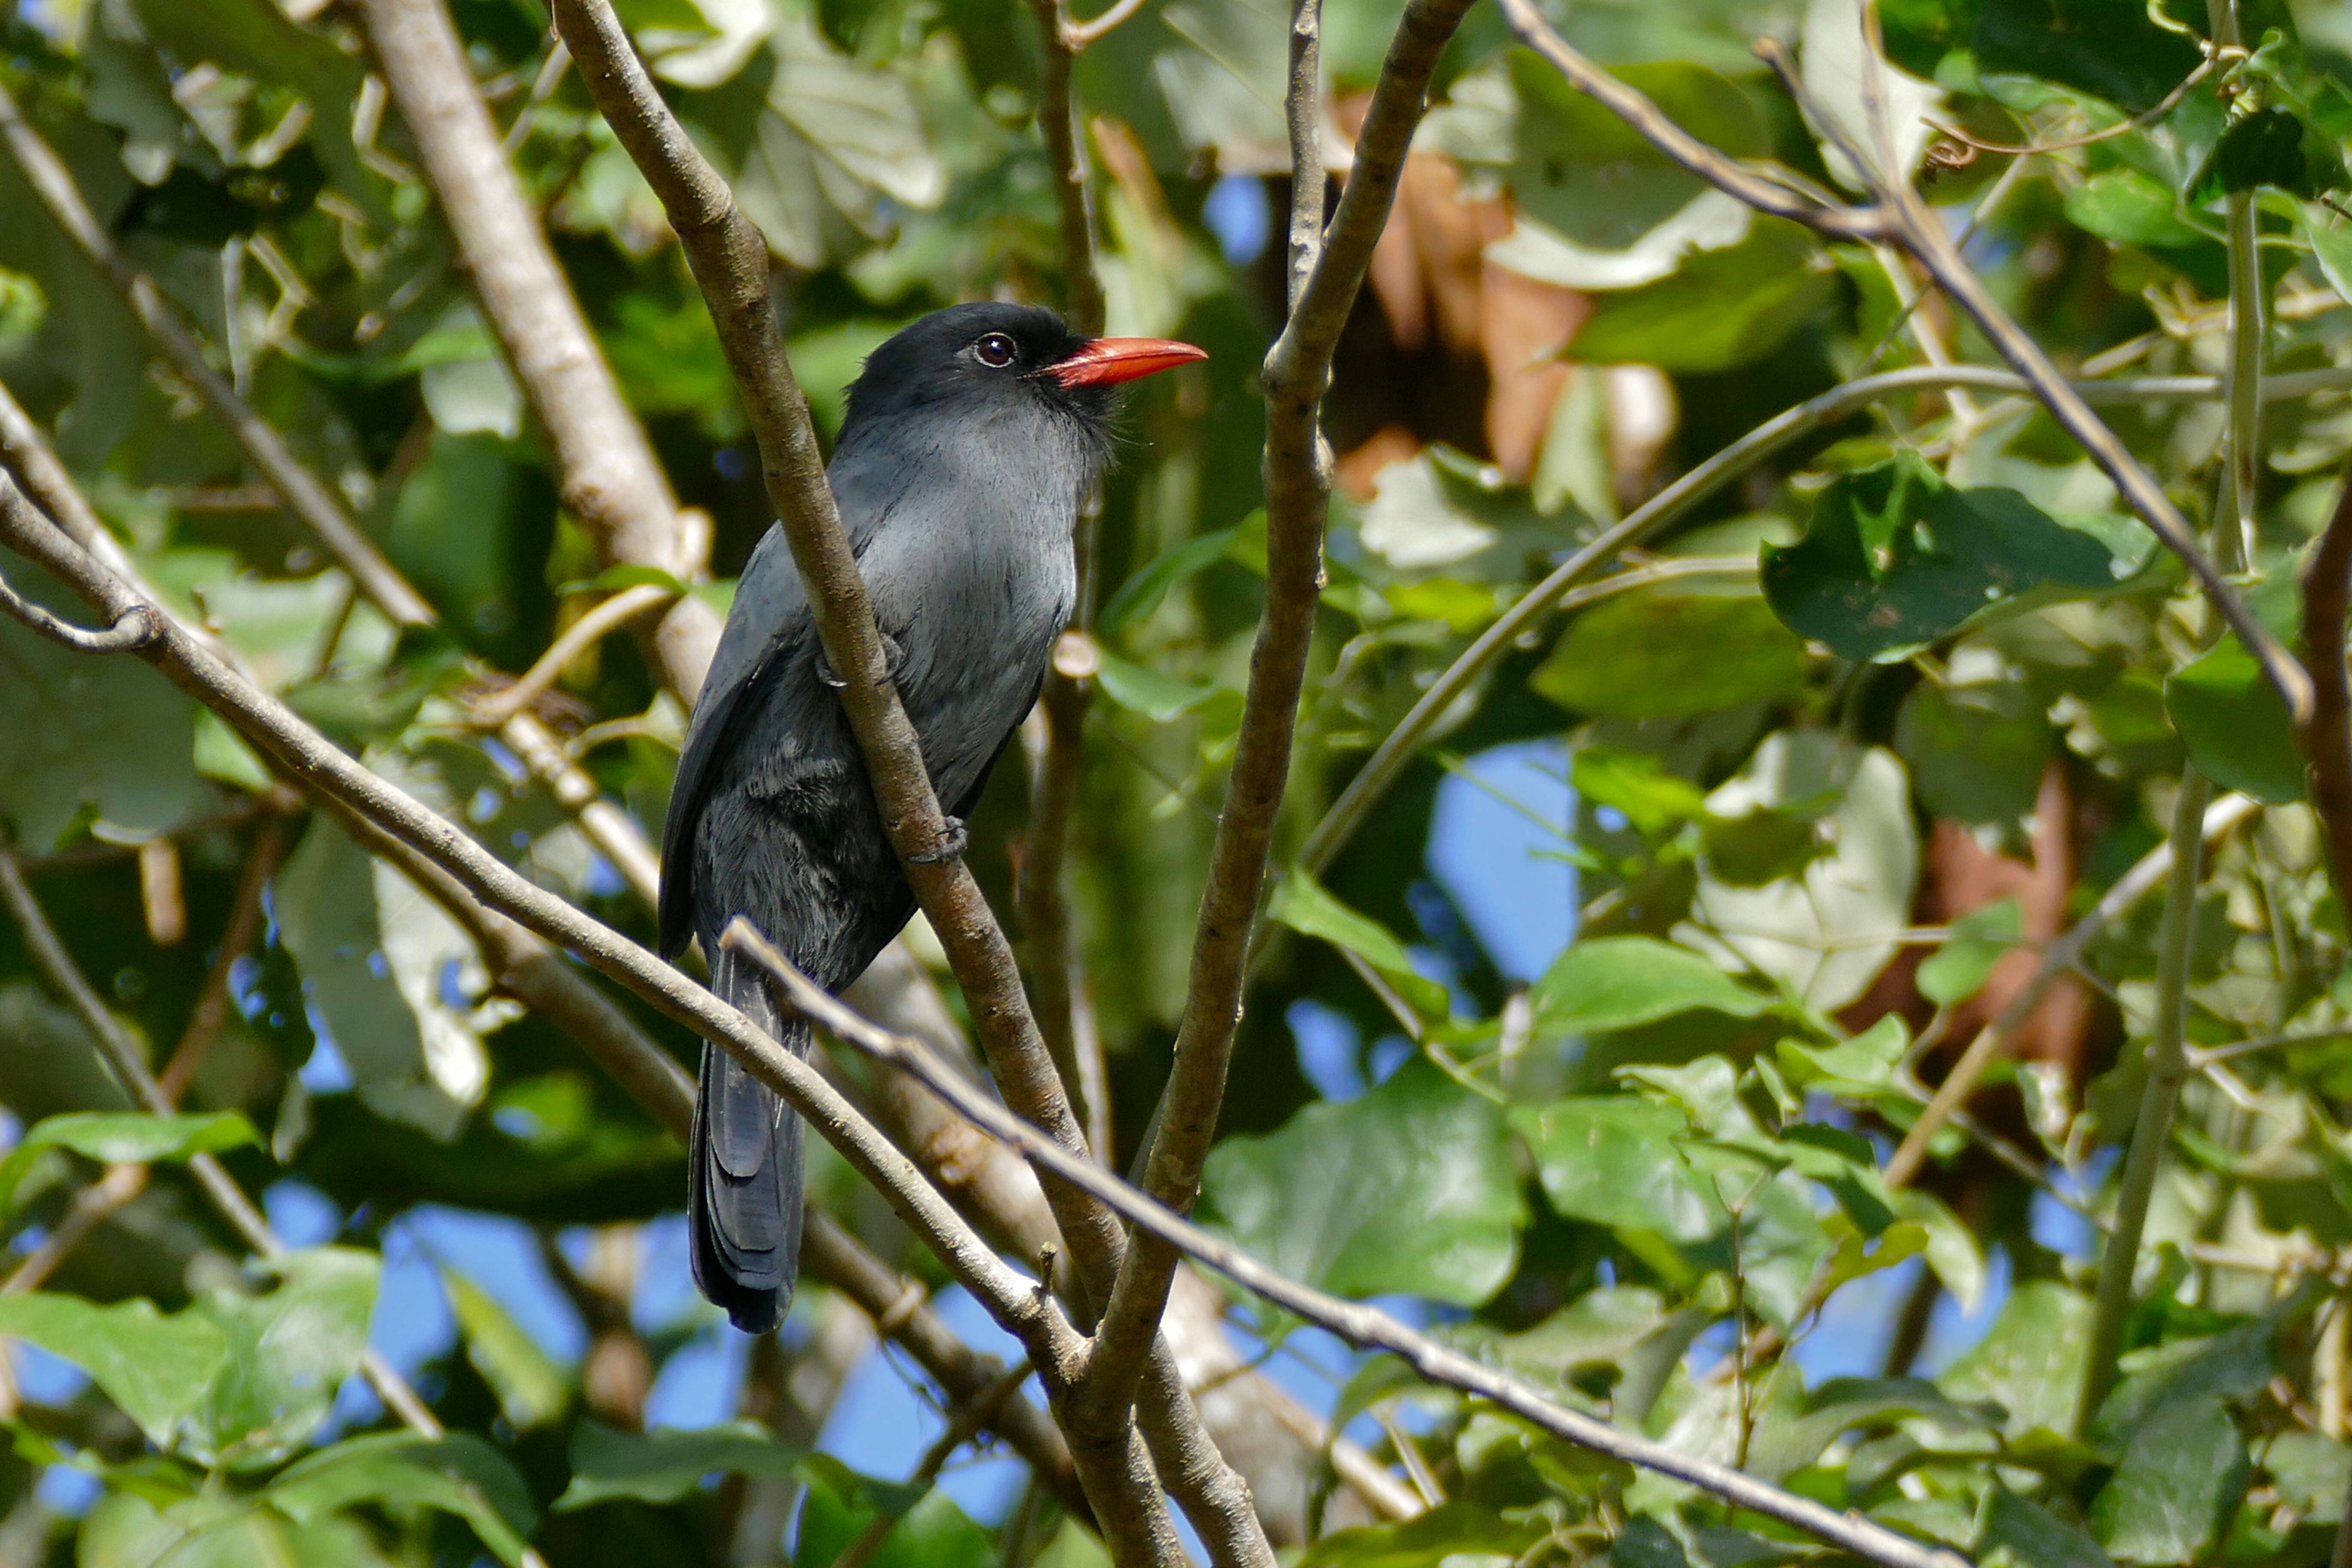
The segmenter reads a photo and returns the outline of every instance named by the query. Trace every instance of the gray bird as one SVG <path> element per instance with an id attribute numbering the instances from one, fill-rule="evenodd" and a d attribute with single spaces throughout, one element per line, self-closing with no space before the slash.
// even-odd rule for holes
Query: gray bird
<path id="1" fill-rule="evenodd" d="M 884 639 L 885 653 L 940 800 L 959 836 L 997 757 L 1031 708 L 1076 597 L 1073 532 L 1079 503 L 1109 460 L 1111 386 L 1206 355 L 1194 346 L 1155 339 L 1083 338 L 1044 308 L 975 302 L 929 314 L 880 345 L 853 385 L 829 477 Z M 780 529 L 771 527 L 747 565 L 694 713 L 665 823 L 658 927 L 665 956 L 699 938 L 719 994 L 796 1054 L 809 1051 L 809 1026 L 780 1016 L 759 973 L 717 944 L 730 919 L 745 915 L 822 987 L 851 984 L 912 915 L 916 900 L 882 827 L 867 773 L 816 636 L 807 597 Z M 802 1228 L 803 1130 L 799 1118 L 724 1052 L 704 1047 L 688 1165 L 693 1274 L 702 1292 L 747 1333 L 774 1329 L 793 1299 Z"/>

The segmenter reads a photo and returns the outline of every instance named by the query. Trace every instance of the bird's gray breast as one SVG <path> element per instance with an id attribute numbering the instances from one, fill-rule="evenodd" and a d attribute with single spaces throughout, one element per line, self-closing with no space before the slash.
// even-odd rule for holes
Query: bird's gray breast
<path id="1" fill-rule="evenodd" d="M 1010 418 L 972 426 L 969 422 L 936 439 L 893 442 L 892 466 L 845 452 L 835 464 L 835 485 L 845 511 L 866 501 L 869 485 L 891 492 L 859 563 L 881 626 L 898 647 L 896 685 L 919 738 L 937 794 L 950 811 L 970 794 L 1033 701 L 1051 652 L 1076 600 L 1073 531 L 1080 490 L 1091 476 L 1073 437 L 1044 420 Z"/>

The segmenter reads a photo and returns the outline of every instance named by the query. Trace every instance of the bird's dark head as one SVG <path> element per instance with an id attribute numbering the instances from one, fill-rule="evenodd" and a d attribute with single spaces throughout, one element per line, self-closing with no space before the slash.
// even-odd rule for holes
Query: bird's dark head
<path id="1" fill-rule="evenodd" d="M 1162 339 L 1088 338 L 1073 331 L 1056 313 L 1041 307 L 997 301 L 955 305 L 925 317 L 894 335 L 873 353 L 848 394 L 845 442 L 858 425 L 919 413 L 969 414 L 979 421 L 1024 409 L 1065 416 L 1099 437 L 1108 417 L 1113 386 L 1207 355 L 1194 346 Z"/>

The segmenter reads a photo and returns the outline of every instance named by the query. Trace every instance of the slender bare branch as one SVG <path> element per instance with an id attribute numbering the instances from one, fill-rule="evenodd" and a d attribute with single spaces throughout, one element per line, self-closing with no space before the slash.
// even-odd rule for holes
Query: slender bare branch
<path id="1" fill-rule="evenodd" d="M 1332 1332 L 1352 1345 L 1395 1352 L 1426 1380 L 1476 1394 L 1569 1441 L 1668 1476 L 1889 1568 L 1965 1568 L 1962 1560 L 1947 1550 L 1924 1544 L 1849 1511 L 1840 1511 L 1724 1466 L 1671 1448 L 1562 1406 L 1532 1385 L 1428 1339 L 1377 1309 L 1336 1298 L 1298 1283 L 1202 1231 L 1147 1194 L 1068 1152 L 958 1077 L 918 1041 L 882 1030 L 816 986 L 739 920 L 724 939 L 761 963 L 796 1009 L 860 1051 L 914 1077 L 974 1125 L 1114 1208 L 1135 1226 L 1297 1316 Z"/>
<path id="2" fill-rule="evenodd" d="M 416 142 L 428 180 L 457 245 L 471 287 L 552 450 L 562 500 L 596 544 L 604 563 L 645 565 L 677 573 L 685 570 L 678 508 L 642 425 L 630 411 L 512 168 L 442 0 L 362 0 L 358 8 L 392 96 Z M 709 605 L 689 597 L 675 601 L 646 640 L 664 683 L 690 706 L 718 640 L 720 620 Z"/>
<path id="3" fill-rule="evenodd" d="M 166 620 L 163 634 L 136 653 L 221 714 L 278 764 L 330 800 L 431 858 L 477 899 L 546 939 L 561 943 L 731 1054 L 790 1104 L 891 1201 L 897 1211 L 1005 1329 L 1021 1339 L 1051 1387 L 1066 1392 L 1083 1363 L 1084 1342 L 1049 1297 L 1005 1266 L 939 1195 L 909 1161 L 804 1063 L 727 1005 L 641 948 L 527 881 L 444 819 L 331 747 L 281 704 Z M 1142 1440 L 1133 1436 L 1123 1450 L 1107 1457 L 1075 1454 L 1097 1519 L 1127 1561 L 1174 1562 L 1173 1537 Z M 11 482 L 0 482 L 0 540 L 43 563 L 102 612 L 117 614 L 143 602 L 25 501 Z"/>
<path id="4" fill-rule="evenodd" d="M 1129 20 L 1141 10 L 1147 0 L 1118 0 L 1098 16 L 1082 23 L 1064 20 L 1062 34 L 1071 53 L 1080 52 Z"/>
<path id="5" fill-rule="evenodd" d="M 2323 829 L 2332 882 L 2341 907 L 2352 910 L 2352 680 L 2347 680 L 2347 620 L 2352 613 L 2352 473 L 2347 473 L 2336 508 L 2304 572 L 2303 658 L 2315 689 L 2311 717 L 2296 731 L 2306 762 L 2312 805 Z"/>
<path id="6" fill-rule="evenodd" d="M 1087 635 L 1098 593 L 1101 493 L 1098 484 L 1082 500 L 1074 542 L 1077 598 L 1070 627 L 1055 648 L 1039 702 L 1045 742 L 1031 768 L 1031 814 L 1018 864 L 1016 900 L 1029 955 L 1034 999 L 1041 1034 L 1067 1083 L 1076 1079 L 1090 1127 L 1108 1115 L 1085 1091 L 1077 1028 L 1078 997 L 1085 984 L 1081 956 L 1071 922 L 1066 857 L 1084 763 L 1084 734 L 1097 658 Z M 1029 0 L 1037 22 L 1042 57 L 1037 118 L 1054 177 L 1068 319 L 1079 332 L 1096 336 L 1105 329 L 1106 301 L 1096 262 L 1087 157 L 1072 87 L 1073 57 L 1063 0 Z M 1108 1157 L 1099 1140 L 1088 1139 L 1098 1158 Z"/>
<path id="7" fill-rule="evenodd" d="M 1268 558 L 1265 595 L 1232 771 L 1199 915 L 1185 1007 L 1144 1168 L 1144 1186 L 1166 1205 L 1189 1207 L 1215 1131 L 1246 973 L 1249 940 L 1289 769 L 1297 710 L 1322 584 L 1322 550 L 1331 460 L 1318 421 L 1334 352 L 1388 216 L 1434 67 L 1467 7 L 1467 0 L 1412 0 L 1398 25 L 1360 134 L 1346 190 L 1326 233 L 1320 96 L 1318 0 L 1297 0 L 1292 12 L 1288 112 L 1294 174 L 1289 247 L 1291 315 L 1265 362 Z M 1160 1319 L 1179 1253 L 1162 1239 L 1139 1234 L 1105 1315 L 1087 1398 L 1106 1409 L 1130 1398 L 1138 1361 L 1130 1346 Z"/>
<path id="8" fill-rule="evenodd" d="M 63 162 L 24 116 L 14 96 L 0 83 L 0 139 L 58 227 L 90 264 L 107 279 L 181 376 L 227 429 L 289 507 L 314 531 L 361 587 L 396 625 L 422 625 L 435 619 L 432 609 L 347 516 L 343 509 L 271 427 L 208 362 L 196 338 L 156 282 L 131 264 L 90 210 Z"/>

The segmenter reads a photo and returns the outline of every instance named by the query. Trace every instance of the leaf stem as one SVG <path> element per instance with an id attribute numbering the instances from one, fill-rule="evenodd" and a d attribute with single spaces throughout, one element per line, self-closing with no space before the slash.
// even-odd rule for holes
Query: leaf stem
<path id="1" fill-rule="evenodd" d="M 2113 1383 L 2147 1212 L 2188 1068 L 2185 1037 L 2189 958 L 2196 899 L 2203 865 L 2204 818 L 2212 786 L 2191 764 L 2183 770 L 2169 835 L 2172 860 L 2158 942 L 2157 1016 L 2146 1056 L 2147 1079 L 2119 1189 L 2114 1228 L 2103 1251 L 2075 1420 L 2077 1436 L 2089 1426 Z"/>

